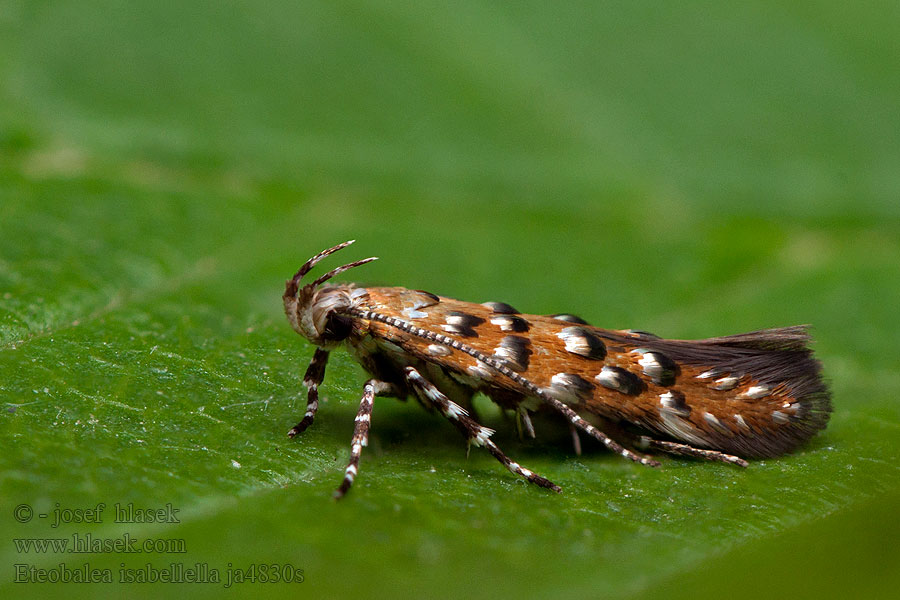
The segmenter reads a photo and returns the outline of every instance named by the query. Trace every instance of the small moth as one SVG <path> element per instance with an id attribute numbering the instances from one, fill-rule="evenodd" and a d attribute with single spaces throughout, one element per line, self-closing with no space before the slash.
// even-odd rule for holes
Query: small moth
<path id="1" fill-rule="evenodd" d="M 350 240 L 312 256 L 286 284 L 283 307 L 293 328 L 317 347 L 303 379 L 308 390 L 306 414 L 287 434 L 292 438 L 311 426 L 318 410 L 318 388 L 323 380 L 329 352 L 343 345 L 368 373 L 355 423 L 349 463 L 335 497 L 340 498 L 349 490 L 358 472 L 361 450 L 367 443 L 375 396 L 416 397 L 425 407 L 439 412 L 461 431 L 470 444 L 486 448 L 506 469 L 534 484 L 559 492 L 561 487 L 510 459 L 490 438 L 493 431 L 479 424 L 471 414 L 471 397 L 480 391 L 505 410 L 514 411 L 521 428 L 534 438 L 531 414 L 540 411 L 568 421 L 576 452 L 580 453 L 579 431 L 594 437 L 615 453 L 644 465 L 658 467 L 659 463 L 635 450 L 648 450 L 745 466 L 745 458 L 775 457 L 791 451 L 826 426 L 831 410 L 830 394 L 820 375 L 821 366 L 807 346 L 810 339 L 804 325 L 700 340 L 669 340 L 642 331 L 600 329 L 569 313 L 546 316 L 523 314 L 504 302 L 470 303 L 402 287 L 361 287 L 351 283 L 325 284 L 335 275 L 377 259 L 372 257 L 340 266 L 301 287 L 301 280 L 321 260 L 351 244 Z"/>

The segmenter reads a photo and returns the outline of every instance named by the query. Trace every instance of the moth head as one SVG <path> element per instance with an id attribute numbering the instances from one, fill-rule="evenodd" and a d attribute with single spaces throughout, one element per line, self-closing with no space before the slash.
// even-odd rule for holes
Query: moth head
<path id="1" fill-rule="evenodd" d="M 285 312 L 294 330 L 319 347 L 333 347 L 350 335 L 352 327 L 351 317 L 344 314 L 344 310 L 353 305 L 354 299 L 359 296 L 352 284 L 323 284 L 337 274 L 377 259 L 377 257 L 370 257 L 335 268 L 310 283 L 300 286 L 301 279 L 322 259 L 353 243 L 354 239 L 320 252 L 308 260 L 286 284 L 283 297 Z"/>

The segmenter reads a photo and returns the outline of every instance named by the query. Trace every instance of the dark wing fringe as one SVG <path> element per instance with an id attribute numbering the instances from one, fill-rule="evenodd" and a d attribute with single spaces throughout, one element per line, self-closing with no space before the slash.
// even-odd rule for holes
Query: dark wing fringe
<path id="1" fill-rule="evenodd" d="M 770 350 L 799 351 L 807 350 L 807 345 L 810 341 L 807 324 L 789 327 L 760 330 L 742 334 L 704 339 L 689 342 L 693 344 L 734 347 L 747 349 Z"/>
<path id="2" fill-rule="evenodd" d="M 826 426 L 831 410 L 830 392 L 821 377 L 821 365 L 807 345 L 810 339 L 806 325 L 764 330 L 736 335 L 699 340 L 631 339 L 617 334 L 604 336 L 623 344 L 660 351 L 680 364 L 696 366 L 716 373 L 720 376 L 731 375 L 736 376 L 749 375 L 763 384 L 773 387 L 783 386 L 793 398 L 800 402 L 800 412 L 789 428 L 781 428 L 771 432 L 757 432 L 750 440 L 739 436 L 717 438 L 715 447 L 750 457 L 776 456 L 792 449 Z"/>
<path id="3" fill-rule="evenodd" d="M 680 340 L 658 340 L 645 344 L 657 348 L 679 362 L 738 376 L 746 374 L 758 379 L 761 383 L 773 386 L 784 384 L 796 397 L 800 398 L 825 391 L 825 386 L 820 377 L 821 365 L 807 346 L 810 338 L 805 325 L 785 328 L 764 330 L 742 334 L 694 341 Z"/>

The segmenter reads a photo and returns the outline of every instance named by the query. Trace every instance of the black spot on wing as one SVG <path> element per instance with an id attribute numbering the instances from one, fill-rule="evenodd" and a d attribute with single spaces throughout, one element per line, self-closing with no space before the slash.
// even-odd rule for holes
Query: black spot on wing
<path id="1" fill-rule="evenodd" d="M 658 385 L 667 386 L 674 384 L 678 368 L 676 363 L 666 355 L 658 351 L 651 351 L 639 349 L 634 352 L 640 355 L 639 362 L 643 372 L 646 376 L 650 377 L 652 381 Z"/>
<path id="2" fill-rule="evenodd" d="M 635 395 L 640 393 L 645 386 L 638 376 L 622 368 L 615 366 L 604 366 L 600 373 L 594 378 L 600 385 L 627 395 Z"/>
<path id="3" fill-rule="evenodd" d="M 528 321 L 521 317 L 513 315 L 500 314 L 500 315 L 490 317 L 490 322 L 494 325 L 500 327 L 501 331 L 508 332 L 524 333 L 528 331 L 530 327 Z"/>
<path id="4" fill-rule="evenodd" d="M 520 314 L 519 311 L 510 305 L 502 302 L 486 302 L 481 305 L 491 309 L 494 313 L 498 314 L 513 315 Z"/>
<path id="5" fill-rule="evenodd" d="M 670 390 L 660 395 L 660 400 L 661 410 L 684 418 L 689 417 L 692 411 L 691 407 L 687 405 L 685 395 L 681 391 L 675 390 Z"/>
<path id="6" fill-rule="evenodd" d="M 445 318 L 446 323 L 441 326 L 443 330 L 449 333 L 466 337 L 478 337 L 476 329 L 474 328 L 486 322 L 483 318 L 459 311 L 449 311 Z"/>
<path id="7" fill-rule="evenodd" d="M 605 344 L 598 336 L 584 328 L 572 326 L 563 329 L 556 335 L 564 341 L 567 351 L 593 360 L 601 360 L 605 358 L 607 351 Z"/>
<path id="8" fill-rule="evenodd" d="M 414 290 L 414 291 L 427 297 L 431 300 L 434 305 L 440 302 L 440 298 L 436 295 L 432 293 L 422 290 Z"/>
<path id="9" fill-rule="evenodd" d="M 523 372 L 527 370 L 530 356 L 532 353 L 530 346 L 530 341 L 526 338 L 513 335 L 508 335 L 503 338 L 497 348 L 495 349 L 494 356 L 501 359 L 513 370 L 519 372 Z"/>
<path id="10" fill-rule="evenodd" d="M 560 314 L 549 315 L 553 318 L 568 322 L 573 323 L 584 325 L 589 325 L 589 323 L 581 318 L 571 314 L 564 313 Z"/>
<path id="11" fill-rule="evenodd" d="M 593 389 L 593 385 L 588 381 L 578 375 L 569 373 L 558 373 L 551 378 L 551 388 L 557 395 L 562 396 L 563 399 L 568 398 L 576 400 L 584 400 L 591 396 Z"/>

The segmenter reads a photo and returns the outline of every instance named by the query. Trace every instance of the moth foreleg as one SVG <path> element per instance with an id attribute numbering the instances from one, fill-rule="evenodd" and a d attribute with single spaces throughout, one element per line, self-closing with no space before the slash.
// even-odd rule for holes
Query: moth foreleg
<path id="1" fill-rule="evenodd" d="M 656 450 L 670 454 L 691 457 L 711 461 L 732 464 L 742 467 L 748 467 L 749 462 L 739 457 L 714 450 L 698 448 L 686 444 L 662 440 L 658 440 L 644 436 L 641 441 L 647 444 L 647 448 Z"/>
<path id="2" fill-rule="evenodd" d="M 304 418 L 287 433 L 288 437 L 292 438 L 306 430 L 313 422 L 318 409 L 318 386 L 322 383 L 329 354 L 327 350 L 317 348 L 304 376 L 303 382 L 308 391 L 307 396 L 307 406 Z"/>
<path id="3" fill-rule="evenodd" d="M 333 495 L 335 499 L 339 499 L 345 495 L 353 483 L 358 471 L 362 447 L 367 446 L 373 403 L 375 396 L 404 396 L 403 390 L 393 383 L 370 379 L 364 384 L 364 391 L 356 417 L 354 431 L 351 443 L 351 455 L 342 482 Z"/>
<path id="4" fill-rule="evenodd" d="M 505 455 L 489 438 L 493 431 L 484 427 L 470 417 L 467 411 L 452 401 L 436 387 L 428 381 L 413 367 L 406 367 L 405 371 L 407 379 L 412 387 L 427 398 L 438 410 L 466 436 L 470 443 L 479 446 L 483 446 L 502 464 L 511 472 L 524 478 L 530 482 L 557 492 L 561 491 L 560 487 L 547 479 L 520 465 Z"/>

